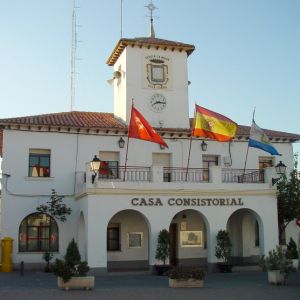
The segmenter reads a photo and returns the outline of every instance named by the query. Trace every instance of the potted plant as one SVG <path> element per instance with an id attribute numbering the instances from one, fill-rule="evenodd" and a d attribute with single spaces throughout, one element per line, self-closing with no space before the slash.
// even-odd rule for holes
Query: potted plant
<path id="1" fill-rule="evenodd" d="M 169 286 L 174 288 L 189 287 L 203 287 L 204 283 L 205 273 L 203 269 L 199 268 L 185 267 L 180 266 L 175 268 L 169 272 Z"/>
<path id="2" fill-rule="evenodd" d="M 170 250 L 170 242 L 169 233 L 167 229 L 164 229 L 159 232 L 157 244 L 156 253 L 155 258 L 158 260 L 163 262 L 163 264 L 156 264 L 155 267 L 156 271 L 158 275 L 163 275 L 170 269 L 170 265 L 165 263 L 168 258 L 169 258 Z"/>
<path id="3" fill-rule="evenodd" d="M 286 253 L 285 252 L 281 246 L 277 246 L 276 249 L 270 250 L 267 256 L 262 256 L 261 261 L 260 259 L 260 264 L 264 270 L 268 272 L 268 279 L 269 283 L 279 285 L 285 285 L 289 274 L 294 271 L 295 271 L 294 267 L 292 265 L 292 261 L 286 257 Z"/>
<path id="4" fill-rule="evenodd" d="M 66 256 L 64 256 L 65 260 L 56 259 L 55 263 L 53 266 L 53 270 L 54 274 L 58 277 L 58 286 L 67 290 L 74 288 L 81 288 L 90 289 L 94 287 L 94 276 L 86 276 L 89 269 L 87 262 L 81 262 L 81 257 L 76 243 L 73 238 L 67 248 Z"/>
<path id="5" fill-rule="evenodd" d="M 299 254 L 296 243 L 295 242 L 292 237 L 291 239 L 290 237 L 289 243 L 287 245 L 286 256 L 287 258 L 292 260 L 293 267 L 297 270 L 298 270 L 298 264 L 299 264 L 298 260 L 299 258 Z"/>
<path id="6" fill-rule="evenodd" d="M 232 245 L 231 241 L 230 240 L 229 233 L 225 230 L 219 230 L 219 231 L 216 237 L 217 243 L 217 245 L 215 249 L 215 255 L 217 258 L 222 260 L 222 262 L 218 263 L 219 268 L 222 273 L 231 272 L 232 270 L 232 265 L 229 260 L 231 255 Z"/>

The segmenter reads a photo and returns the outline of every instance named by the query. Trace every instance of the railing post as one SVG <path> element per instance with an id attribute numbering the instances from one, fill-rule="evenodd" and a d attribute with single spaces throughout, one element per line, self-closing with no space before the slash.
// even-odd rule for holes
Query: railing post
<path id="1" fill-rule="evenodd" d="M 222 182 L 222 170 L 221 166 L 210 166 L 209 169 L 209 182 L 212 183 L 217 184 L 221 184 Z"/>
<path id="2" fill-rule="evenodd" d="M 163 166 L 157 166 L 155 165 L 151 167 L 152 177 L 152 182 L 158 182 L 162 183 L 163 181 Z"/>
<path id="3" fill-rule="evenodd" d="M 272 178 L 276 177 L 276 173 L 274 167 L 268 167 L 264 168 L 264 181 L 265 183 L 269 183 L 271 187 L 271 184 Z"/>

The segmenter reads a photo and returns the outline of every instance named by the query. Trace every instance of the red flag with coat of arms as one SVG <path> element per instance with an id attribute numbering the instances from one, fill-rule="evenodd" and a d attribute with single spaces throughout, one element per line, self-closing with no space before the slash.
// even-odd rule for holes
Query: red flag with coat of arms
<path id="1" fill-rule="evenodd" d="M 136 110 L 132 104 L 132 106 L 131 117 L 129 125 L 128 134 L 128 138 L 132 138 L 144 140 L 151 142 L 156 143 L 168 148 L 168 146 L 164 140 L 162 138 L 152 127 L 148 122 L 137 109 Z"/>

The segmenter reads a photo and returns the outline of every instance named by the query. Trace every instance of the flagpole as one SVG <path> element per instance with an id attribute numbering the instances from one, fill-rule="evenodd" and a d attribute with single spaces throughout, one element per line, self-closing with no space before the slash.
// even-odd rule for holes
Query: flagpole
<path id="1" fill-rule="evenodd" d="M 124 176 L 123 181 L 125 181 L 126 177 L 127 162 L 128 158 L 128 151 L 130 138 L 128 137 L 126 150 L 125 165 L 124 172 Z"/>
<path id="2" fill-rule="evenodd" d="M 127 164 L 128 156 L 128 151 L 130 138 L 129 137 L 130 122 L 129 122 L 127 136 L 128 137 L 127 142 L 126 152 L 125 161 L 124 176 L 123 181 L 125 181 L 126 177 Z M 132 102 L 131 113 L 132 115 L 132 109 L 134 105 L 134 100 L 132 97 Z M 131 122 L 131 114 L 130 116 L 130 120 Z"/>
<path id="3" fill-rule="evenodd" d="M 247 161 L 249 149 L 249 141 L 248 143 L 246 155 L 244 166 L 242 179 L 244 179 L 245 172 L 246 168 Z M 254 107 L 253 113 L 252 122 L 253 124 L 255 112 L 256 107 Z M 249 133 L 249 139 L 250 137 L 250 131 Z M 250 125 L 252 126 L 252 124 Z"/>
<path id="4" fill-rule="evenodd" d="M 189 165 L 190 159 L 191 148 L 192 142 L 192 131 L 191 134 L 189 148 L 188 159 L 186 171 L 186 182 L 188 178 Z M 195 104 L 194 113 L 194 125 L 195 123 L 195 118 L 196 110 L 196 106 Z"/>

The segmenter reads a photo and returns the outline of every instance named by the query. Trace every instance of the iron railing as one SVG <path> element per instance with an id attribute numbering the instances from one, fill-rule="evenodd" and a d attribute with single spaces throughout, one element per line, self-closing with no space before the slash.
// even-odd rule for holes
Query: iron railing
<path id="1" fill-rule="evenodd" d="M 250 169 L 222 169 L 222 182 L 225 183 L 263 183 L 265 182 L 264 177 L 264 170 Z"/>
<path id="2" fill-rule="evenodd" d="M 110 181 L 120 181 L 124 180 L 124 175 L 125 177 L 125 181 L 151 181 L 151 169 L 152 168 L 148 167 L 126 166 L 126 173 L 124 165 L 119 167 L 111 167 L 103 169 L 100 169 L 98 173 L 98 180 L 101 181 L 109 180 Z"/>
<path id="3" fill-rule="evenodd" d="M 207 168 L 189 168 L 188 170 L 185 168 L 168 167 L 164 167 L 163 170 L 163 178 L 164 182 L 209 182 L 209 169 Z"/>

